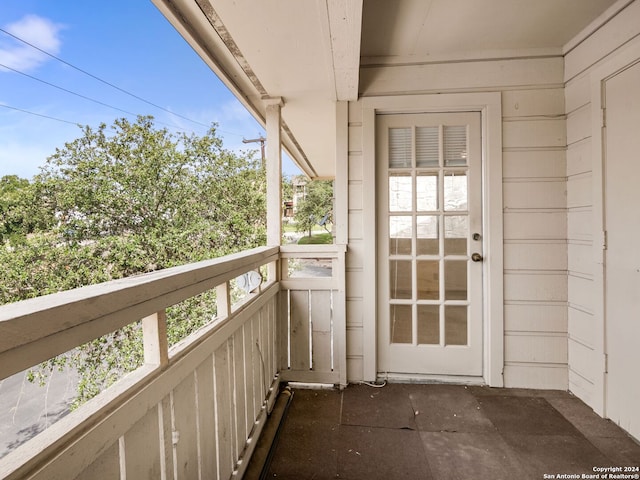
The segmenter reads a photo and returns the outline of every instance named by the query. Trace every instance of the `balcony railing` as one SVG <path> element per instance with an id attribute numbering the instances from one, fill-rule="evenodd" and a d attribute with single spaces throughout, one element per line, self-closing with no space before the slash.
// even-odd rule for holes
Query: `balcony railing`
<path id="1" fill-rule="evenodd" d="M 262 247 L 234 255 L 29 300 L 0 307 L 0 380 L 129 324 L 143 320 L 144 365 L 0 460 L 0 478 L 13 479 L 188 478 L 241 478 L 275 398 L 280 380 L 346 384 L 344 325 L 344 246 Z M 212 289 L 216 289 L 217 318 L 171 348 L 167 345 L 166 308 Z M 231 304 L 231 282 L 241 274 L 262 268 L 282 273 L 282 279 L 274 275 L 239 303 Z M 304 262 L 320 258 L 320 277 L 305 278 L 305 266 L 290 275 L 290 264 L 294 258 Z"/>
<path id="2" fill-rule="evenodd" d="M 345 270 L 344 259 L 345 247 L 333 245 L 316 246 L 311 249 L 307 246 L 290 245 L 281 247 L 281 299 L 280 372 L 282 380 L 312 383 L 324 383 L 346 385 L 346 324 L 344 277 Z"/>

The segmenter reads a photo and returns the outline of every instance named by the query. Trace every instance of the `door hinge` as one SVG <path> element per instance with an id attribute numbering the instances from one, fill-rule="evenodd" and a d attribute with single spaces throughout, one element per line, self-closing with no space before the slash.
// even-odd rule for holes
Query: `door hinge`
<path id="1" fill-rule="evenodd" d="M 608 355 L 606 352 L 604 355 L 604 373 L 607 374 L 608 372 Z"/>
<path id="2" fill-rule="evenodd" d="M 606 127 L 606 108 L 601 108 L 601 127 Z"/>
<path id="3" fill-rule="evenodd" d="M 602 231 L 600 240 L 602 247 L 603 250 L 607 250 L 607 231 Z"/>

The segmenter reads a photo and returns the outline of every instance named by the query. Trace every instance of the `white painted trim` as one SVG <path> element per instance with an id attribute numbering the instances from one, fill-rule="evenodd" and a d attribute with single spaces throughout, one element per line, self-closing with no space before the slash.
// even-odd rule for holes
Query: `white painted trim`
<path id="1" fill-rule="evenodd" d="M 376 210 L 375 139 L 375 126 L 376 104 L 377 97 L 363 99 L 362 113 L 363 119 L 362 125 L 363 143 L 362 149 L 363 155 L 363 209 L 362 213 L 363 221 L 363 264 L 362 306 L 363 314 L 363 381 L 375 381 L 377 377 L 377 239 Z"/>
<path id="2" fill-rule="evenodd" d="M 424 375 L 393 373 L 380 373 L 378 377 L 378 382 L 387 381 L 391 383 L 431 384 L 443 384 L 466 385 L 474 385 L 478 386 L 484 384 L 482 377 L 472 376 L 438 375 Z"/>
<path id="3" fill-rule="evenodd" d="M 640 38 L 622 49 L 614 57 L 595 68 L 590 72 L 591 90 L 591 139 L 592 155 L 593 231 L 594 288 L 597 293 L 594 297 L 594 326 L 595 330 L 594 341 L 594 365 L 597 370 L 594 374 L 595 379 L 593 396 L 594 400 L 591 405 L 595 412 L 604 417 L 607 417 L 606 393 L 605 326 L 605 277 L 604 254 L 601 241 L 596 240 L 603 237 L 605 227 L 604 218 L 604 165 L 605 161 L 601 110 L 603 106 L 603 85 L 606 80 L 640 59 Z"/>
<path id="4" fill-rule="evenodd" d="M 495 61 L 504 60 L 560 57 L 563 55 L 561 47 L 543 47 L 541 48 L 526 48 L 510 49 L 470 51 L 450 53 L 434 53 L 426 55 L 400 55 L 378 56 L 365 56 L 361 57 L 361 66 L 365 68 L 385 66 L 432 65 L 451 63 L 459 63 L 485 61 Z"/>
<path id="5" fill-rule="evenodd" d="M 483 183 L 483 215 L 485 242 L 484 284 L 483 288 L 484 302 L 484 355 L 483 376 L 486 384 L 497 387 L 503 386 L 504 346 L 503 277 L 502 126 L 501 93 L 497 92 L 367 97 L 362 99 L 363 117 L 363 158 L 365 162 L 363 176 L 364 205 L 363 218 L 365 244 L 364 259 L 363 309 L 365 321 L 363 327 L 363 366 L 364 380 L 373 381 L 377 376 L 376 322 L 377 316 L 376 303 L 376 262 L 377 258 L 375 192 L 375 118 L 377 113 L 416 113 L 470 111 L 480 111 L 482 115 Z"/>
<path id="6" fill-rule="evenodd" d="M 274 99 L 265 99 L 266 109 L 266 135 L 267 139 L 266 152 L 267 201 L 267 245 L 272 246 L 279 246 L 282 242 L 282 161 L 281 157 L 282 145 L 281 111 L 282 99 L 278 98 Z"/>
<path id="7" fill-rule="evenodd" d="M 339 100 L 336 104 L 336 142 L 335 165 L 334 196 L 334 209 L 335 243 L 339 245 L 346 245 L 348 242 L 348 152 L 348 102 Z"/>

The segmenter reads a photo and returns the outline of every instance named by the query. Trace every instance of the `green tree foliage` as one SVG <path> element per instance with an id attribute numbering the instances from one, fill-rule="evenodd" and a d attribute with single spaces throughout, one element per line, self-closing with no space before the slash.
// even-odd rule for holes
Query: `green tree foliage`
<path id="1" fill-rule="evenodd" d="M 291 176 L 283 175 L 282 178 L 282 198 L 283 202 L 288 202 L 293 201 L 293 184 Z"/>
<path id="2" fill-rule="evenodd" d="M 0 178 L 0 245 L 8 242 L 12 244 L 24 242 L 26 235 L 32 232 L 38 223 L 33 215 L 31 205 L 33 204 L 34 194 L 32 186 L 28 180 L 19 177 L 15 175 L 7 175 Z"/>
<path id="3" fill-rule="evenodd" d="M 305 197 L 298 202 L 296 212 L 294 218 L 299 232 L 307 231 L 310 237 L 313 226 L 317 225 L 324 219 L 323 227 L 329 231 L 326 224 L 331 221 L 333 206 L 333 182 L 324 180 L 314 180 L 307 183 Z"/>
<path id="4" fill-rule="evenodd" d="M 222 148 L 222 143 L 213 130 L 201 137 L 182 135 L 178 138 L 164 130 L 154 129 L 151 117 L 140 117 L 134 125 L 123 119 L 115 121 L 113 136 L 107 135 L 107 127 L 103 124 L 96 130 L 85 126 L 84 135 L 50 157 L 37 180 L 45 206 L 59 218 L 64 230 L 60 232 L 66 240 L 79 242 L 112 236 L 128 236 L 144 234 L 141 244 L 148 252 L 159 253 L 158 248 L 165 250 L 159 258 L 163 267 L 193 259 L 193 254 L 209 256 L 212 250 L 225 253 L 259 243 L 263 238 L 265 208 L 263 175 L 258 163 L 238 156 Z M 163 238 L 162 248 L 153 243 Z M 186 250 L 177 246 L 185 244 L 192 246 Z"/>
<path id="5" fill-rule="evenodd" d="M 228 254 L 264 244 L 266 236 L 266 180 L 259 161 L 225 150 L 213 127 L 203 136 L 176 135 L 154 126 L 152 117 L 139 117 L 135 123 L 120 118 L 110 128 L 103 124 L 96 128 L 84 127 L 81 137 L 67 144 L 50 157 L 31 185 L 19 184 L 30 209 L 29 240 L 13 247 L 0 249 L 0 303 L 6 303 Z M 140 324 L 134 324 L 51 361 L 33 374 L 41 380 L 48 370 L 69 362 L 80 372 L 79 403 L 92 397 L 126 372 L 135 369 L 142 361 Z M 168 312 L 168 331 L 170 342 L 174 343 L 210 320 L 215 313 L 215 292 L 209 292 L 170 308 Z"/>

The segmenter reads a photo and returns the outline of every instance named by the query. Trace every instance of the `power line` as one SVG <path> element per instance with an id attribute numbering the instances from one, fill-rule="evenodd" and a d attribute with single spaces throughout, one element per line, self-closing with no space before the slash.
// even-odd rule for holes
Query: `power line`
<path id="1" fill-rule="evenodd" d="M 81 94 L 55 84 L 29 74 L 8 66 L 0 62 L 0 67 L 19 74 L 31 79 L 62 91 L 89 101 L 105 107 L 110 108 L 129 115 L 137 116 L 138 114 L 109 104 Z M 175 129 L 180 132 L 185 132 L 187 131 L 172 123 L 167 123 L 156 119 L 155 122 Z"/>
<path id="2" fill-rule="evenodd" d="M 45 118 L 81 127 L 83 124 L 79 122 L 74 122 L 53 117 L 23 109 L 22 109 L 4 104 L 0 104 L 0 107 L 2 107 L 20 112 Z M 154 118 L 154 122 L 166 125 L 175 127 L 178 132 L 188 133 L 188 131 L 179 128 L 179 127 L 161 122 L 155 119 Z M 121 111 L 129 113 L 123 110 Z M 115 106 L 111 108 L 116 108 Z"/>
<path id="3" fill-rule="evenodd" d="M 80 126 L 80 124 L 66 120 L 46 115 L 33 112 L 4 104 L 0 104 L 0 108 L 1 107 L 13 110 L 32 115 L 41 117 L 52 120 L 77 126 Z"/>
<path id="4" fill-rule="evenodd" d="M 138 114 L 131 112 L 101 101 L 70 90 L 21 71 L 0 63 L 0 67 L 5 68 L 16 73 L 49 86 L 86 100 L 90 101 L 95 103 L 130 115 L 137 116 Z M 155 120 L 157 123 L 172 127 L 180 131 L 185 131 L 177 125 Z"/>
<path id="5" fill-rule="evenodd" d="M 143 98 L 101 78 L 54 55 L 13 34 L 1 28 L 0 31 L 50 57 L 94 79 L 119 91 L 147 104 L 188 121 L 189 121 L 207 128 L 211 126 L 195 120 L 194 120 L 156 104 Z M 241 136 L 243 135 L 227 131 L 226 133 Z"/>
<path id="6" fill-rule="evenodd" d="M 125 110 L 92 98 L 67 89 L 58 85 L 52 83 L 28 74 L 8 66 L 0 63 L 0 67 L 2 67 L 9 70 L 29 78 L 65 92 L 106 107 L 111 108 L 130 115 L 136 115 L 135 113 Z"/>
<path id="7" fill-rule="evenodd" d="M 184 116 L 147 100 L 141 97 L 107 81 L 50 53 L 5 30 L 0 27 L 1 32 L 62 63 L 98 81 L 147 104 L 193 123 L 200 125 L 208 129 L 212 126 Z M 10 67 L 6 65 L 0 64 L 4 68 L 50 86 L 87 100 L 119 111 L 131 115 L 139 115 L 106 103 L 86 96 L 51 83 L 33 76 Z M 177 125 L 164 122 L 156 119 L 156 123 L 168 126 L 174 128 L 178 131 L 187 132 L 187 130 L 182 128 Z M 242 134 L 216 128 L 216 132 L 224 133 L 244 138 Z"/>
<path id="8" fill-rule="evenodd" d="M 0 102 L 0 107 L 24 113 L 31 115 L 40 117 L 72 125 L 81 127 L 82 123 L 78 122 L 74 122 L 38 113 L 4 104 Z M 178 129 L 178 131 L 185 132 L 183 133 L 188 133 L 188 131 Z M 159 123 L 163 123 L 158 121 L 154 119 L 154 122 Z M 216 129 L 216 132 L 221 131 Z"/>

